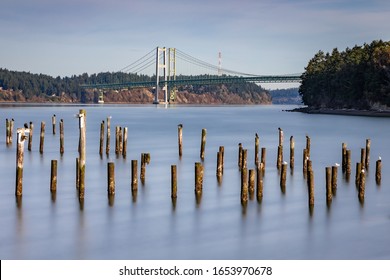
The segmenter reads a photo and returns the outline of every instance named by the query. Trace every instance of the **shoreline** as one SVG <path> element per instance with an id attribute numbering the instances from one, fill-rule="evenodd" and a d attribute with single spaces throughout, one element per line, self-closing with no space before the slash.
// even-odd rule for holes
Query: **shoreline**
<path id="1" fill-rule="evenodd" d="M 291 110 L 287 110 L 285 111 L 292 112 L 299 112 L 309 114 L 319 114 L 340 115 L 360 116 L 379 117 L 390 117 L 390 110 L 368 110 L 346 109 L 339 109 L 323 108 L 319 109 L 317 108 L 303 107 L 299 107 L 301 108 L 296 108 Z"/>

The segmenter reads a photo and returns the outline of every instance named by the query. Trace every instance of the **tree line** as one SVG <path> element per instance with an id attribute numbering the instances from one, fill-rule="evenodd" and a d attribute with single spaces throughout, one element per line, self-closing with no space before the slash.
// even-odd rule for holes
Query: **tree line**
<path id="1" fill-rule="evenodd" d="M 308 63 L 301 77 L 302 81 L 299 92 L 302 97 L 303 102 L 310 107 L 317 108 L 333 108 L 366 109 L 380 109 L 390 107 L 390 42 L 386 42 L 381 40 L 376 40 L 368 44 L 348 48 L 344 51 L 339 51 L 335 47 L 331 53 L 318 52 L 314 56 Z"/>
<path id="2" fill-rule="evenodd" d="M 81 87 L 82 84 L 111 84 L 135 81 L 143 82 L 144 81 L 151 81 L 155 80 L 155 76 L 151 76 L 139 74 L 119 72 L 106 72 L 89 75 L 85 73 L 81 75 L 74 75 L 70 77 L 54 77 L 42 74 L 34 74 L 27 72 L 12 71 L 0 68 L 0 87 L 6 90 L 18 91 L 29 101 L 33 96 L 46 98 L 58 96 L 65 94 L 81 102 L 87 102 L 86 96 L 88 91 Z M 223 87 L 220 85 L 196 85 L 182 86 L 177 89 L 187 91 L 194 93 L 201 94 L 206 92 L 217 93 L 221 93 L 225 90 L 236 93 L 239 95 L 248 99 L 261 93 L 267 93 L 261 86 L 251 83 L 230 84 Z M 199 78 L 203 76 L 181 76 L 177 79 L 184 79 Z"/>

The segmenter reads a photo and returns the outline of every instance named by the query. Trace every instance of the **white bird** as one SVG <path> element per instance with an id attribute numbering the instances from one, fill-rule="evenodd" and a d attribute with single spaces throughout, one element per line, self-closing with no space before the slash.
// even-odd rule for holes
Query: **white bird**
<path id="1" fill-rule="evenodd" d="M 381 157 L 379 155 L 379 160 L 381 160 Z"/>
<path id="2" fill-rule="evenodd" d="M 338 167 L 341 165 L 339 163 L 335 163 L 335 166 Z"/>

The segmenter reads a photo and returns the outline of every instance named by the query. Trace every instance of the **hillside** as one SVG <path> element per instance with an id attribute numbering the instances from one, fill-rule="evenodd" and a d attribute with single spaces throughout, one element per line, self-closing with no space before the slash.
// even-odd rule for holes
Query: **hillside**
<path id="1" fill-rule="evenodd" d="M 96 83 L 117 83 L 123 81 L 135 80 L 140 81 L 148 81 L 154 78 L 150 76 L 121 73 L 102 73 L 90 75 L 86 74 L 63 78 L 59 77 L 55 78 L 47 75 L 37 74 L 33 74 L 26 72 L 8 71 L 10 70 L 0 68 L 0 102 L 36 102 L 43 103 L 47 102 L 66 103 L 96 103 L 98 99 L 99 93 L 97 90 L 85 90 L 80 87 L 80 84 Z M 219 85 L 201 86 L 197 85 L 183 86 L 178 88 L 177 98 L 176 102 L 180 104 L 271 104 L 271 97 L 268 92 L 259 86 L 252 83 L 247 83 L 243 84 Z M 149 88 L 138 88 L 134 89 L 110 90 L 104 92 L 104 101 L 107 103 L 152 103 L 154 99 L 153 94 L 153 89 Z M 161 95 L 160 99 L 164 99 Z"/>

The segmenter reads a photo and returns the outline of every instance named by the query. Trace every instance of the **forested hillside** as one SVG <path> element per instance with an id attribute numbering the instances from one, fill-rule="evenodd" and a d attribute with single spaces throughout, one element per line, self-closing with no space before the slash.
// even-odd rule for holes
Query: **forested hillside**
<path id="1" fill-rule="evenodd" d="M 364 110 L 371 109 L 386 109 L 390 108 L 390 42 L 378 41 L 373 41 L 372 43 L 353 47 L 340 52 L 337 48 L 333 49 L 332 53 L 326 53 L 319 51 L 309 62 L 302 76 L 302 83 L 299 89 L 303 102 L 310 107 L 315 108 L 330 108 L 339 109 L 344 108 Z"/>
<path id="2" fill-rule="evenodd" d="M 97 101 L 97 92 L 93 90 L 85 90 L 79 86 L 83 84 L 118 83 L 128 81 L 146 81 L 155 80 L 154 76 L 131 74 L 120 72 L 111 73 L 109 72 L 90 75 L 86 74 L 64 78 L 58 77 L 54 78 L 50 76 L 41 74 L 32 74 L 28 72 L 8 71 L 10 70 L 0 68 L 0 101 L 17 102 L 73 102 L 92 103 Z M 258 85 L 251 83 L 245 83 L 241 84 L 219 85 L 194 85 L 182 86 L 178 88 L 178 103 L 196 103 L 203 104 L 207 103 L 230 104 L 271 104 L 271 98 L 268 92 Z M 111 90 L 105 92 L 105 102 L 126 103 L 149 103 L 153 101 L 153 88 L 146 88 L 142 90 L 138 89 L 123 89 L 119 91 Z M 180 77 L 188 79 L 192 77 Z"/>

